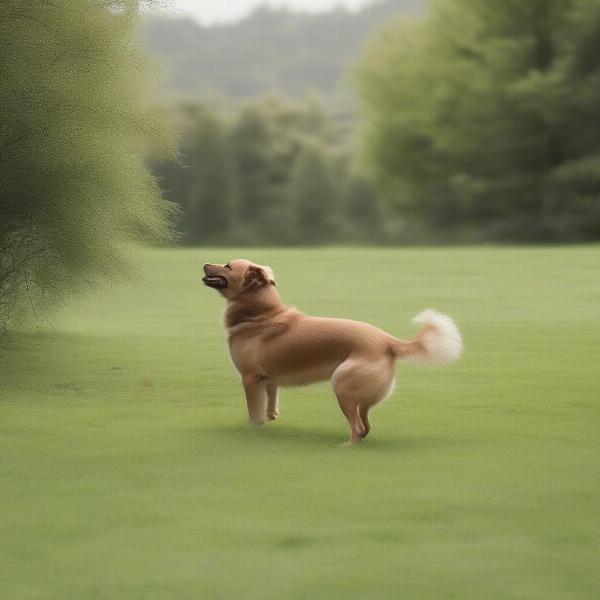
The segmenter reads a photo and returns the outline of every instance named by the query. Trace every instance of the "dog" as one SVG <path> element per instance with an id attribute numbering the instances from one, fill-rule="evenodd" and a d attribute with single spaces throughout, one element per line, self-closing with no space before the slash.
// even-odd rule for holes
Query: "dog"
<path id="1" fill-rule="evenodd" d="M 297 386 L 330 379 L 340 407 L 349 424 L 351 432 L 348 444 L 357 444 L 370 433 L 369 411 L 391 393 L 395 379 L 395 361 L 400 360 L 416 364 L 435 365 L 452 362 L 460 357 L 463 347 L 461 334 L 451 319 L 430 309 L 423 311 L 413 321 L 422 325 L 421 331 L 411 340 L 401 340 L 370 324 L 346 319 L 312 317 L 284 304 L 278 293 L 273 269 L 240 259 L 223 264 L 204 264 L 203 284 L 217 290 L 227 301 L 224 318 L 231 358 L 240 375 L 245 394 L 250 422 L 261 426 L 265 421 L 278 419 L 279 411 L 278 387 L 283 386 Z"/>

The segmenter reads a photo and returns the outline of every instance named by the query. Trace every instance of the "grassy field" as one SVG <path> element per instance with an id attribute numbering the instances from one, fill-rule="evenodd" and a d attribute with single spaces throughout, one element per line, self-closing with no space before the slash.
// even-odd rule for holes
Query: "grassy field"
<path id="1" fill-rule="evenodd" d="M 69 306 L 51 327 L 35 332 L 11 332 L 0 347 L 0 598 L 8 600 L 150 600 L 247 599 L 572 600 L 600 598 L 598 551 L 600 538 L 600 247 L 497 249 L 148 250 L 141 253 L 143 278 Z M 222 299 L 201 284 L 200 264 L 242 256 L 274 266 L 283 298 L 310 313 L 364 319 L 400 336 L 411 334 L 410 317 L 429 305 L 453 316 L 463 331 L 467 353 L 457 366 L 422 371 L 400 364 L 395 395 L 373 413 L 372 436 L 356 449 L 338 446 L 347 438 L 346 423 L 327 384 L 283 391 L 280 420 L 258 430 L 248 429 L 242 391 L 227 355 L 221 323 Z"/>

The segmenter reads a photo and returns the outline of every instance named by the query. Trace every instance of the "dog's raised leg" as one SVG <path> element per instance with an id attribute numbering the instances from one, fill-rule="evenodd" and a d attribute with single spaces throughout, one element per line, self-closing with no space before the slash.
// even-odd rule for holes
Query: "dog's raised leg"
<path id="1" fill-rule="evenodd" d="M 266 419 L 267 395 L 266 386 L 262 377 L 254 375 L 244 376 L 242 381 L 246 397 L 248 411 L 250 422 L 256 426 L 262 425 Z"/>
<path id="2" fill-rule="evenodd" d="M 270 420 L 276 420 L 279 415 L 279 409 L 278 386 L 275 384 L 270 382 L 266 384 L 267 398 L 267 418 Z"/>

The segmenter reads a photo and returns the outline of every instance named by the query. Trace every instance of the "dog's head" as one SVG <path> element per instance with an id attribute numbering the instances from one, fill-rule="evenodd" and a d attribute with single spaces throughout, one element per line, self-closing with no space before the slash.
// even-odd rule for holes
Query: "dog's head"
<path id="1" fill-rule="evenodd" d="M 236 259 L 223 265 L 206 263 L 204 267 L 204 274 L 203 281 L 205 285 L 216 289 L 224 296 L 229 299 L 238 298 L 241 294 L 254 292 L 268 286 L 276 284 L 273 271 L 270 267 L 258 265 L 244 259 Z"/>

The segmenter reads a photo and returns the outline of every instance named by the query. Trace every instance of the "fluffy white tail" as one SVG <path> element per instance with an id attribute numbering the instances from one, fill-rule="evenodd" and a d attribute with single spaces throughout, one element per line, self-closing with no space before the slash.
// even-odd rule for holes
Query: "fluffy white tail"
<path id="1" fill-rule="evenodd" d="M 423 328 L 412 341 L 407 341 L 396 340 L 394 344 L 394 351 L 397 357 L 408 362 L 419 365 L 441 365 L 455 361 L 461 356 L 463 349 L 462 337 L 455 323 L 447 316 L 427 308 L 413 319 L 414 323 L 422 324 Z"/>

